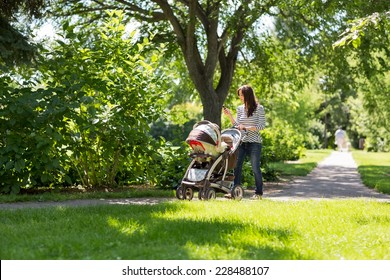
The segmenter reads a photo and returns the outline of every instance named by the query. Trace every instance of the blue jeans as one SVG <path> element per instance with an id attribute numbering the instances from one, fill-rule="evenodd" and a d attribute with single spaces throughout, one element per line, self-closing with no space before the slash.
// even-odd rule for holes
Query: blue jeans
<path id="1" fill-rule="evenodd" d="M 238 156 L 236 168 L 234 170 L 234 185 L 241 185 L 242 175 L 242 169 L 245 158 L 249 155 L 251 163 L 253 173 L 255 177 L 255 182 L 256 186 L 255 193 L 259 195 L 263 195 L 263 184 L 262 175 L 260 167 L 260 160 L 261 156 L 262 144 L 260 143 L 255 143 L 243 142 L 238 148 Z"/>

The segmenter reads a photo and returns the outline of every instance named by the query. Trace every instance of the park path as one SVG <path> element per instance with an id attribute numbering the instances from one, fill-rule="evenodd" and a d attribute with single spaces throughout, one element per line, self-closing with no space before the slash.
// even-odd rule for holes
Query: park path
<path id="1" fill-rule="evenodd" d="M 273 199 L 285 200 L 318 199 L 336 199 L 359 198 L 373 199 L 377 200 L 390 202 L 390 195 L 380 193 L 363 185 L 360 175 L 357 170 L 357 166 L 350 152 L 343 152 L 333 151 L 330 156 L 324 159 L 308 176 L 295 178 L 286 184 L 276 187 L 265 188 L 265 197 Z"/>
<path id="2" fill-rule="evenodd" d="M 35 201 L 27 202 L 4 203 L 0 203 L 0 210 L 5 209 L 10 209 L 33 208 L 39 208 L 55 206 L 55 207 L 78 206 L 108 205 L 106 204 L 113 205 L 152 205 L 167 201 L 174 200 L 171 198 L 158 198 L 129 198 L 107 199 L 83 199 L 62 201 L 58 201 L 34 202 Z"/>
<path id="3" fill-rule="evenodd" d="M 349 152 L 341 152 L 333 151 L 331 155 L 321 162 L 318 165 L 308 176 L 302 177 L 295 177 L 292 181 L 275 184 L 265 184 L 264 193 L 264 199 L 288 201 L 295 200 L 320 199 L 341 199 L 360 198 L 376 200 L 390 203 L 390 195 L 382 194 L 363 185 L 359 174 L 357 171 L 357 166 Z M 75 200 L 56 202 L 28 202 L 6 203 L 0 203 L 0 209 L 37 208 L 56 206 L 85 206 L 109 204 L 114 205 L 153 205 L 162 202 L 176 200 L 176 198 L 124 198 L 122 199 L 97 199 Z M 248 200 L 253 190 L 247 191 L 243 200 Z"/>

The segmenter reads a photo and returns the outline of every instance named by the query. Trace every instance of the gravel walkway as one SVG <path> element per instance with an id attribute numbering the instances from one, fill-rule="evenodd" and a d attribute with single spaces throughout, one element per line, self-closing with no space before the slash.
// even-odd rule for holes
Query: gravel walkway
<path id="1" fill-rule="evenodd" d="M 53 201 L 43 202 L 26 202 L 4 203 L 0 203 L 0 209 L 10 209 L 31 208 L 56 207 L 79 206 L 88 206 L 109 204 L 110 205 L 152 205 L 167 201 L 174 200 L 170 198 L 122 198 L 120 199 L 88 199 L 72 200 L 57 202 Z"/>
<path id="2" fill-rule="evenodd" d="M 323 161 L 306 177 L 297 177 L 290 182 L 274 184 L 265 184 L 264 193 L 264 199 L 288 201 L 293 200 L 322 199 L 341 199 L 362 198 L 386 202 L 390 202 L 390 195 L 382 194 L 363 185 L 355 163 L 350 152 L 332 152 L 332 154 Z M 0 209 L 37 208 L 56 206 L 86 206 L 107 204 L 114 205 L 152 205 L 163 202 L 175 200 L 177 198 L 125 198 L 123 199 L 97 199 L 77 200 L 57 202 L 29 202 L 7 203 L 0 203 Z M 247 190 L 243 200 L 248 200 L 253 191 Z"/>

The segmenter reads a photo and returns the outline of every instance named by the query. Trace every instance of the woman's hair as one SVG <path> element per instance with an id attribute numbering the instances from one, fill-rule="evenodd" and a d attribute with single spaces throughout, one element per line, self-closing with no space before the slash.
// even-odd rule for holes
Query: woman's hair
<path id="1" fill-rule="evenodd" d="M 238 96 L 240 92 L 241 91 L 244 97 L 244 103 L 247 114 L 247 118 L 248 117 L 252 116 L 258 105 L 253 91 L 252 87 L 248 85 L 242 85 L 237 91 Z"/>

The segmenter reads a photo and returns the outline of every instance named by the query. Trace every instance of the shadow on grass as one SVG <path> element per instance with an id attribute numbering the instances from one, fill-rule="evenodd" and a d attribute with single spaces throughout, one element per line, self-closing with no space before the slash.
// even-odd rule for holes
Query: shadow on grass
<path id="1" fill-rule="evenodd" d="M 201 218 L 174 216 L 175 211 L 182 210 L 183 204 L 165 204 L 162 209 L 160 204 L 152 209 L 147 217 L 141 216 L 132 218 L 132 221 L 139 225 L 143 225 L 140 230 L 128 235 L 121 230 L 125 242 L 131 245 L 135 254 L 131 253 L 127 254 L 125 258 L 134 259 L 254 259 L 302 259 L 304 257 L 287 248 L 290 241 L 295 234 L 284 228 L 269 228 L 238 221 L 230 221 L 221 217 L 206 219 Z M 118 217 L 119 224 L 126 227 L 128 217 Z"/>
<path id="2" fill-rule="evenodd" d="M 231 220 L 220 217 L 212 217 L 192 215 L 185 216 L 175 216 L 176 212 L 183 210 L 184 205 L 180 203 L 163 203 L 158 205 L 144 206 L 139 205 L 62 208 L 30 209 L 31 211 L 12 210 L 19 218 L 7 220 L 1 227 L 3 233 L 1 239 L 1 259 L 102 259 L 107 260 L 124 259 L 133 260 L 142 259 L 171 260 L 212 259 L 303 259 L 308 258 L 289 248 L 291 241 L 298 234 L 286 228 L 277 228 L 264 227 L 252 221 L 243 222 L 238 220 Z M 6 226 L 14 225 L 14 231 Z"/>

